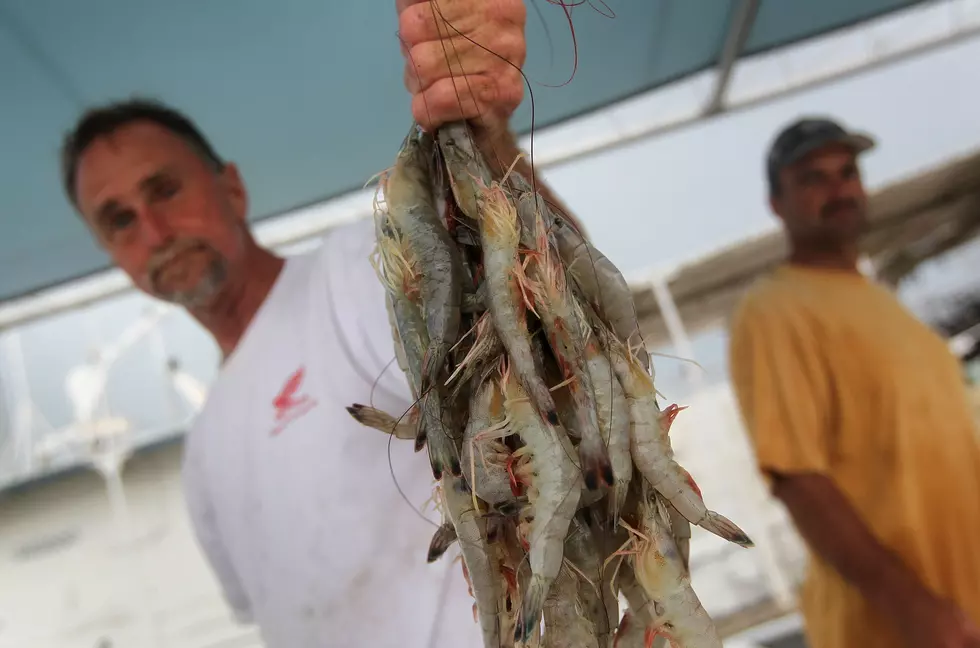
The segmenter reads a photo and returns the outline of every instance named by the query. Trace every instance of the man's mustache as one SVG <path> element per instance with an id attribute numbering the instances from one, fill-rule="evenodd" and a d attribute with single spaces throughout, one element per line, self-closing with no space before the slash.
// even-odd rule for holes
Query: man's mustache
<path id="1" fill-rule="evenodd" d="M 181 254 L 188 251 L 195 250 L 210 249 L 210 246 L 205 241 L 198 239 L 182 239 L 154 253 L 149 260 L 147 266 L 147 274 L 151 279 L 156 277 L 158 272 L 175 258 Z"/>
<path id="2" fill-rule="evenodd" d="M 821 209 L 820 216 L 826 218 L 840 211 L 847 209 L 858 210 L 859 206 L 858 202 L 852 198 L 843 198 L 828 202 Z"/>

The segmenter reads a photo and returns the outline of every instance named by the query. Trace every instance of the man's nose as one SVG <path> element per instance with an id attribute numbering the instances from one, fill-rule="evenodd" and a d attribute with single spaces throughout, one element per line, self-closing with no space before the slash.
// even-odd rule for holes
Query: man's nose
<path id="1" fill-rule="evenodd" d="M 851 186 L 846 180 L 838 178 L 834 178 L 828 183 L 827 190 L 829 200 L 834 201 L 853 198 L 853 191 Z"/>
<path id="2" fill-rule="evenodd" d="M 140 233 L 145 245 L 151 248 L 155 248 L 164 247 L 172 241 L 173 237 L 173 232 L 165 215 L 158 210 L 152 207 L 148 207 L 140 211 L 139 217 L 141 221 Z"/>

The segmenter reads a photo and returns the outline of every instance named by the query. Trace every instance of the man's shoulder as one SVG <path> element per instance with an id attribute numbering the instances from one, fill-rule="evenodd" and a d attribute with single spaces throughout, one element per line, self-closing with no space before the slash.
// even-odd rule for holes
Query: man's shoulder
<path id="1" fill-rule="evenodd" d="M 370 219 L 358 218 L 354 220 L 330 227 L 314 239 L 300 243 L 294 251 L 286 256 L 287 262 L 295 266 L 306 265 L 310 270 L 310 274 L 319 275 L 332 267 L 338 267 L 335 262 L 340 261 L 340 268 L 350 264 L 344 262 L 361 256 L 367 264 L 369 255 L 374 244 L 374 231 Z"/>
<path id="2" fill-rule="evenodd" d="M 325 256 L 339 254 L 343 257 L 365 254 L 369 253 L 375 242 L 373 224 L 370 218 L 361 217 L 330 227 L 321 237 L 322 244 L 315 253 Z"/>
<path id="3" fill-rule="evenodd" d="M 734 311 L 734 321 L 739 322 L 758 319 L 776 314 L 793 305 L 795 301 L 793 290 L 788 290 L 783 276 L 778 269 L 753 280 L 737 301 Z"/>

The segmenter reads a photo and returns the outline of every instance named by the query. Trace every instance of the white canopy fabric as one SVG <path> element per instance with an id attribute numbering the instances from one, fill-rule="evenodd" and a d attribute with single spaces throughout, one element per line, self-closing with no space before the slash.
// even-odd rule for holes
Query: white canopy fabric
<path id="1" fill-rule="evenodd" d="M 249 185 L 253 221 L 270 217 L 352 191 L 387 166 L 410 121 L 408 98 L 402 86 L 402 67 L 393 2 L 299 0 L 214 2 L 187 0 L 153 3 L 126 0 L 0 0 L 0 261 L 0 302 L 16 298 L 106 269 L 110 264 L 68 206 L 60 185 L 58 163 L 59 140 L 85 107 L 137 94 L 161 99 L 188 113 L 210 137 L 220 154 L 238 163 Z M 570 83 L 574 49 L 567 17 L 559 3 L 528 0 L 528 56 L 525 70 L 532 87 L 514 122 L 523 134 L 531 125 L 531 95 L 536 129 L 554 124 L 708 69 L 719 69 L 719 84 L 708 111 L 719 111 L 731 66 L 742 57 L 797 42 L 921 3 L 917 0 L 826 0 L 802 5 L 778 0 L 654 0 L 586 3 L 571 10 L 578 50 L 578 68 Z"/>

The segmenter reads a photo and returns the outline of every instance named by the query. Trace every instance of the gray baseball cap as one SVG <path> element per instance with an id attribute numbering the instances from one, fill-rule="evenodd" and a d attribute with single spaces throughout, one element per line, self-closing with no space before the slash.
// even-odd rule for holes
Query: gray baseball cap
<path id="1" fill-rule="evenodd" d="M 779 172 L 788 165 L 792 164 L 811 152 L 828 144 L 838 143 L 850 146 L 858 153 L 862 153 L 873 148 L 876 144 L 875 140 L 867 134 L 849 131 L 835 121 L 824 118 L 807 117 L 798 120 L 785 127 L 775 138 L 767 155 L 766 166 L 770 192 L 778 186 Z"/>

